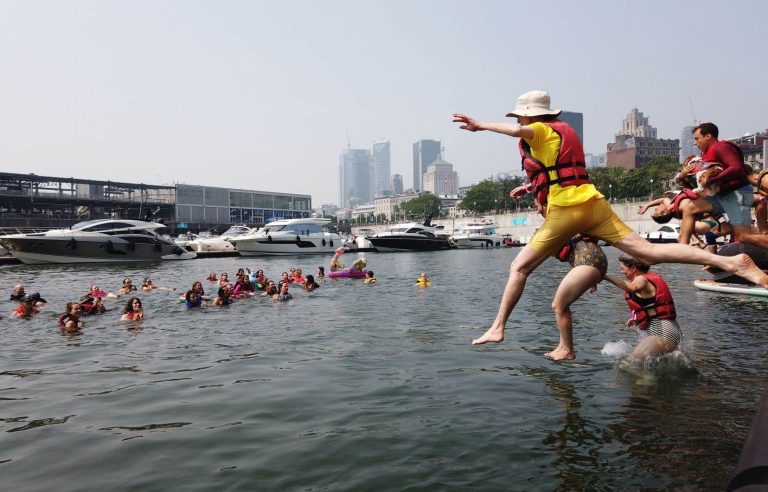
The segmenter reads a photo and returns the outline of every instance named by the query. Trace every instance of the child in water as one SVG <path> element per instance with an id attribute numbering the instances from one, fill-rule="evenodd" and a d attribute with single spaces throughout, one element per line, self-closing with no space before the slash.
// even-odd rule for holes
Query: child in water
<path id="1" fill-rule="evenodd" d="M 373 271 L 370 270 L 366 272 L 366 274 L 363 283 L 368 284 L 376 283 L 376 279 Z"/>
<path id="2" fill-rule="evenodd" d="M 431 285 L 431 282 L 427 276 L 426 272 L 422 272 L 418 278 L 417 280 L 417 284 L 416 285 L 420 287 L 427 287 Z"/>

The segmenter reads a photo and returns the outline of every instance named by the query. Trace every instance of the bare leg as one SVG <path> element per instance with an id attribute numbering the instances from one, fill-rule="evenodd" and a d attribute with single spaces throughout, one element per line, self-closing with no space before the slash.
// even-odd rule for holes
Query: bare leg
<path id="1" fill-rule="evenodd" d="M 547 257 L 539 254 L 528 246 L 525 246 L 511 264 L 509 277 L 502 298 L 497 316 L 492 325 L 480 338 L 473 340 L 472 344 L 477 345 L 492 342 L 497 343 L 503 341 L 505 325 L 512 311 L 523 292 L 528 275 L 536 269 Z"/>
<path id="2" fill-rule="evenodd" d="M 632 363 L 638 364 L 642 364 L 647 357 L 656 357 L 673 352 L 677 347 L 677 345 L 668 339 L 656 336 L 647 336 L 641 340 L 630 356 L 629 358 Z"/>
<path id="3" fill-rule="evenodd" d="M 682 244 L 652 244 L 635 233 L 634 232 L 614 245 L 622 251 L 650 264 L 667 263 L 681 263 L 709 265 L 734 274 L 768 289 L 768 276 L 756 266 L 749 256 L 745 254 L 727 257 L 714 254 Z"/>
<path id="4" fill-rule="evenodd" d="M 760 248 L 768 250 L 768 235 L 760 234 L 753 234 L 750 226 L 732 226 L 734 235 L 738 240 L 746 244 L 750 244 Z"/>
<path id="5" fill-rule="evenodd" d="M 760 200 L 755 207 L 755 216 L 758 229 L 759 233 L 764 234 L 768 234 L 768 201 L 764 200 Z"/>
<path id="6" fill-rule="evenodd" d="M 580 265 L 571 269 L 561 282 L 555 295 L 552 306 L 555 314 L 560 335 L 559 345 L 553 351 L 546 353 L 545 357 L 555 360 L 569 360 L 575 358 L 575 350 L 573 346 L 572 329 L 572 314 L 569 307 L 585 293 L 588 289 L 601 281 L 602 275 L 597 268 L 587 265 Z"/>
<path id="7" fill-rule="evenodd" d="M 705 212 L 709 212 L 713 210 L 712 206 L 709 202 L 702 198 L 695 200 L 684 200 L 680 205 L 680 209 L 682 213 L 681 228 L 679 236 L 678 243 L 688 245 L 690 241 L 691 236 L 694 232 L 696 224 L 696 216 L 701 213 Z"/>

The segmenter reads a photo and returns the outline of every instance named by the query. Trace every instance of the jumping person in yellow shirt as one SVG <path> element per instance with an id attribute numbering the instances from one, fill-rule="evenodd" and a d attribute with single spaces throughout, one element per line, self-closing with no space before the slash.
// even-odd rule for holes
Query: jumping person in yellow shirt
<path id="1" fill-rule="evenodd" d="M 672 262 L 710 265 L 735 274 L 768 289 L 768 276 L 757 267 L 747 255 L 724 257 L 679 244 L 651 244 L 634 232 L 613 212 L 605 198 L 589 181 L 584 161 L 583 146 L 576 133 L 568 124 L 556 119 L 562 110 L 550 108 L 550 94 L 542 91 L 532 91 L 519 96 L 515 110 L 505 116 L 517 118 L 518 124 L 479 122 L 463 114 L 453 114 L 453 121 L 461 124 L 460 128 L 471 132 L 490 131 L 518 138 L 524 169 L 530 182 L 511 191 L 510 198 L 518 199 L 528 192 L 533 193 L 538 207 L 545 215 L 545 221 L 528 244 L 522 249 L 511 264 L 509 278 L 503 294 L 498 313 L 492 325 L 480 338 L 473 340 L 473 344 L 503 341 L 505 325 L 524 289 L 527 278 L 537 267 L 561 248 L 578 232 L 602 239 L 630 255 L 648 264 Z"/>

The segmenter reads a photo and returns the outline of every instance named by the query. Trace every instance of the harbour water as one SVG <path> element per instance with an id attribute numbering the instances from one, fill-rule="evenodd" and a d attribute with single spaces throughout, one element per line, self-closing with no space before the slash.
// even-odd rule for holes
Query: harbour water
<path id="1" fill-rule="evenodd" d="M 502 344 L 474 347 L 469 343 L 492 322 L 515 248 L 392 254 L 368 253 L 368 265 L 380 280 L 373 286 L 357 280 L 326 280 L 315 293 L 292 289 L 295 299 L 284 305 L 258 296 L 226 307 L 189 311 L 177 302 L 179 293 L 211 271 L 233 273 L 238 267 L 263 268 L 271 279 L 295 265 L 310 274 L 328 258 L 227 258 L 130 266 L 13 266 L 0 269 L 4 297 L 15 282 L 41 293 L 50 304 L 31 321 L 8 316 L 15 305 L 3 300 L 3 342 L 0 346 L 0 475 L 4 487 L 13 490 L 485 490 L 723 490 L 733 471 L 768 375 L 765 300 L 697 292 L 692 279 L 705 276 L 693 265 L 659 266 L 673 291 L 684 336 L 684 353 L 636 374 L 620 369 L 616 358 L 600 354 L 607 343 L 624 341 L 633 346 L 637 335 L 623 327 L 628 313 L 620 291 L 605 283 L 574 305 L 577 360 L 556 364 L 541 356 L 557 344 L 557 331 L 549 303 L 568 266 L 550 259 L 531 277 Z M 178 287 L 179 291 L 140 293 L 148 318 L 141 323 L 119 322 L 123 300 L 109 303 L 110 312 L 89 319 L 81 335 L 61 335 L 55 323 L 66 301 L 79 297 L 94 282 L 105 290 L 116 290 L 125 275 L 137 282 L 150 274 L 157 285 Z M 420 271 L 428 271 L 433 285 L 425 290 L 413 286 Z M 617 252 L 609 247 L 610 271 L 618 273 Z"/>

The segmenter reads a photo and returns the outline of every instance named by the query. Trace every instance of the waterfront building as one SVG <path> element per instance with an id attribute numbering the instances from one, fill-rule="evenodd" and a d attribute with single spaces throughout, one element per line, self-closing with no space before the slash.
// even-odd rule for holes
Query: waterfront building
<path id="1" fill-rule="evenodd" d="M 441 153 L 441 142 L 433 140 L 421 140 L 413 144 L 413 184 L 412 189 L 416 192 L 424 190 L 423 175 L 426 171 L 429 165 L 440 157 Z"/>
<path id="2" fill-rule="evenodd" d="M 206 229 L 213 225 L 230 224 L 243 224 L 262 225 L 277 219 L 300 218 L 310 217 L 311 211 L 311 196 L 307 195 L 204 186 L 176 184 L 175 191 L 175 222 L 189 225 L 192 229 Z"/>
<path id="3" fill-rule="evenodd" d="M 763 132 L 747 133 L 744 136 L 728 140 L 738 145 L 741 149 L 744 155 L 745 163 L 751 166 L 756 170 L 761 170 L 766 168 L 765 156 L 768 151 L 768 128 Z"/>
<path id="4" fill-rule="evenodd" d="M 606 162 L 606 167 L 636 168 L 645 166 L 654 158 L 662 156 L 668 156 L 675 159 L 679 158 L 680 147 L 678 139 L 657 139 L 657 129 L 649 124 L 649 118 L 644 116 L 637 108 L 633 108 L 622 122 L 622 128 L 615 136 L 615 141 L 607 145 Z"/>
<path id="5" fill-rule="evenodd" d="M 357 149 L 347 148 L 342 150 L 340 157 L 339 170 L 339 205 L 342 207 L 349 207 L 351 198 L 363 203 L 371 201 L 372 196 L 372 178 L 371 151 L 366 149 Z"/>
<path id="6" fill-rule="evenodd" d="M 424 191 L 432 193 L 436 195 L 456 195 L 458 192 L 458 176 L 457 172 L 453 171 L 453 165 L 440 158 L 438 158 L 428 166 L 424 175 L 423 180 Z"/>
<path id="7" fill-rule="evenodd" d="M 392 191 L 390 176 L 390 144 L 389 140 L 381 140 L 373 143 L 372 149 L 373 193 L 372 198 L 391 195 Z"/>
<path id="8" fill-rule="evenodd" d="M 171 230 L 176 229 L 194 231 L 227 227 L 231 224 L 242 223 L 261 225 L 275 218 L 288 218 L 309 217 L 311 212 L 311 196 L 307 195 L 200 186 L 178 183 L 171 185 L 158 185 L 44 176 L 30 174 L 0 173 L 0 227 L 68 227 L 77 222 L 94 219 L 138 219 L 163 221 Z"/>
<path id="9" fill-rule="evenodd" d="M 699 155 L 698 149 L 694 143 L 693 134 L 694 126 L 684 126 L 681 132 L 680 139 L 680 144 L 679 163 L 683 163 L 687 156 L 692 155 Z"/>
<path id="10" fill-rule="evenodd" d="M 391 179 L 392 183 L 392 190 L 394 195 L 402 194 L 404 190 L 403 187 L 403 176 L 400 174 L 393 174 Z"/>
<path id="11" fill-rule="evenodd" d="M 585 153 L 585 162 L 588 168 L 591 167 L 606 167 L 606 154 L 597 154 Z"/>

